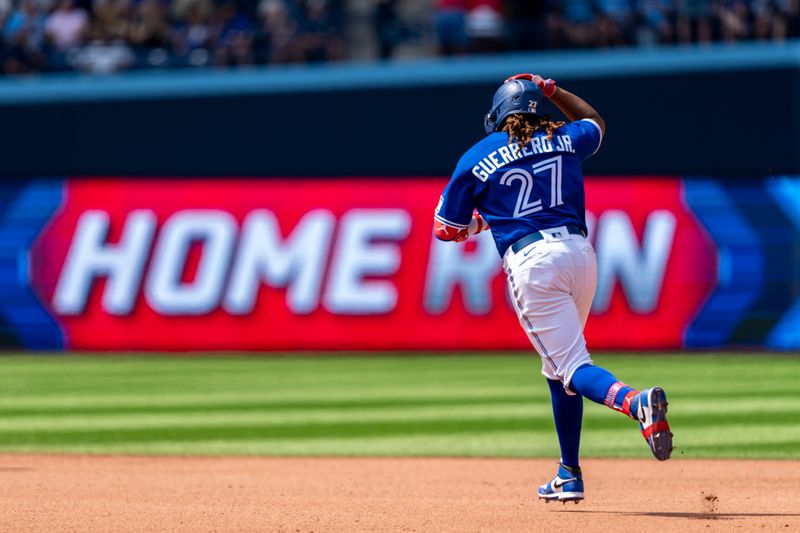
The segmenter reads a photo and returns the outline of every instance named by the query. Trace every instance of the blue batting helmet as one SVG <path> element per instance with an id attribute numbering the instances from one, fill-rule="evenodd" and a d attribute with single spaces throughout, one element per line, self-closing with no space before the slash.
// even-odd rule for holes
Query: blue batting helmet
<path id="1" fill-rule="evenodd" d="M 538 86 L 529 80 L 521 79 L 514 79 L 504 83 L 498 88 L 494 95 L 491 109 L 485 117 L 484 124 L 487 135 L 497 130 L 507 116 L 511 114 L 539 114 L 546 98 Z"/>

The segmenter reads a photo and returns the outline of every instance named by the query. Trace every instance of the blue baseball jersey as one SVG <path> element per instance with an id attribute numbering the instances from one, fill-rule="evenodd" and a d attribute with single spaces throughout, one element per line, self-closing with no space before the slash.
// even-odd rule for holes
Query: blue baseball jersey
<path id="1" fill-rule="evenodd" d="M 581 163 L 598 150 L 602 137 L 600 128 L 594 120 L 585 119 L 565 124 L 554 132 L 550 140 L 544 132 L 537 132 L 521 150 L 516 143 L 508 145 L 508 133 L 495 132 L 478 142 L 461 157 L 436 209 L 435 218 L 443 223 L 460 228 L 468 227 L 475 207 L 489 224 L 499 253 L 503 256 L 508 247 L 521 238 L 539 230 L 562 226 L 577 226 L 586 233 L 584 184 Z"/>

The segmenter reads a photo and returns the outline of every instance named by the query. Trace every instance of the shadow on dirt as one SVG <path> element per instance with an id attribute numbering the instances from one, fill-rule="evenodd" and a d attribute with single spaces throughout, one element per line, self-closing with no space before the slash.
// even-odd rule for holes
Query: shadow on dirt
<path id="1" fill-rule="evenodd" d="M 565 509 L 564 512 L 579 513 L 590 513 L 635 516 L 641 516 L 671 518 L 681 518 L 703 520 L 727 520 L 739 518 L 758 517 L 800 517 L 800 513 L 725 513 L 693 512 L 637 512 L 615 511 L 603 511 L 572 509 Z"/>

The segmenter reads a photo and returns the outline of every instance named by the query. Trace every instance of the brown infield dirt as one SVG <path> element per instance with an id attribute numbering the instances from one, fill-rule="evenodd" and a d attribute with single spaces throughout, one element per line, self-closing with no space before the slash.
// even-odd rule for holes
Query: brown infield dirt
<path id="1" fill-rule="evenodd" d="M 535 486 L 555 475 L 554 461 L 524 459 L 163 457 L 55 455 L 0 455 L 0 531 L 114 531 L 268 531 L 285 532 L 368 531 L 567 531 L 800 531 L 800 461 L 726 461 L 673 460 L 662 464 L 652 460 L 586 460 L 583 466 L 588 498 L 579 504 L 542 503 L 535 498 Z"/>

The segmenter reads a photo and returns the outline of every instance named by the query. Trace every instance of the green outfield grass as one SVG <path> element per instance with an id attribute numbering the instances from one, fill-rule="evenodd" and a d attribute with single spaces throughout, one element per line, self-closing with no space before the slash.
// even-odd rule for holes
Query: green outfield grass
<path id="1" fill-rule="evenodd" d="M 0 451 L 177 454 L 464 456 L 558 457 L 547 387 L 539 372 L 539 358 L 531 356 L 324 356 L 314 357 L 240 357 L 0 356 Z M 800 458 L 800 356 L 686 354 L 682 355 L 598 356 L 594 359 L 634 386 L 662 385 L 668 392 L 677 457 Z M 582 450 L 585 457 L 649 457 L 649 453 L 633 421 L 587 401 Z"/>

